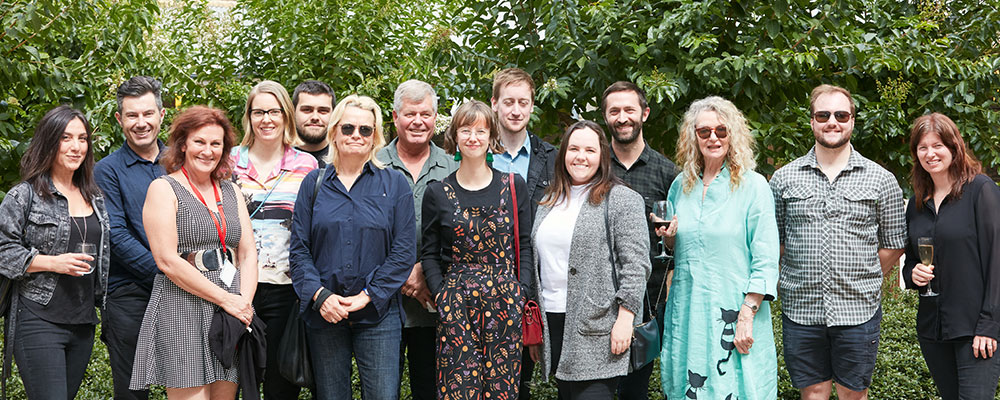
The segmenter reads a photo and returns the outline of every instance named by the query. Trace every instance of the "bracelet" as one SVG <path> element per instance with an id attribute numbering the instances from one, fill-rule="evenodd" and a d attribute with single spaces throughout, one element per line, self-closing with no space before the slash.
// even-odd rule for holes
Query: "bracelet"
<path id="1" fill-rule="evenodd" d="M 363 288 L 362 291 L 366 296 L 371 297 L 367 288 Z"/>
<path id="2" fill-rule="evenodd" d="M 325 288 L 321 288 L 320 292 L 316 299 L 311 306 L 314 311 L 320 311 L 322 304 L 334 293 Z"/>
<path id="3" fill-rule="evenodd" d="M 742 305 L 745 306 L 750 309 L 752 313 L 756 314 L 759 308 L 759 306 L 757 305 L 750 304 L 745 301 L 744 301 Z"/>

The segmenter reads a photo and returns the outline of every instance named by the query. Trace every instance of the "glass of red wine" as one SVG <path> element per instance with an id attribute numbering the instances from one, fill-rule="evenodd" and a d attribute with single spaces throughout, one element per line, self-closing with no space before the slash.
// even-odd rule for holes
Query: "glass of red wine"
<path id="1" fill-rule="evenodd" d="M 668 201 L 662 200 L 654 202 L 653 207 L 653 213 L 657 218 L 653 220 L 654 228 L 669 228 L 675 213 L 673 205 Z M 661 251 L 660 255 L 656 256 L 656 259 L 663 261 L 673 258 L 665 252 L 665 246 L 662 237 L 660 243 Z"/>

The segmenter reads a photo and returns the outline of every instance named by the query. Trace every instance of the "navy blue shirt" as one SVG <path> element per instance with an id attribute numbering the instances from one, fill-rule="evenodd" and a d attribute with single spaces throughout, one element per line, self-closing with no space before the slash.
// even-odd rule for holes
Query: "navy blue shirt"
<path id="1" fill-rule="evenodd" d="M 314 191 L 319 170 L 311 171 L 304 179 L 300 187 L 293 213 L 290 252 L 290 269 L 293 285 L 302 303 L 305 321 L 310 327 L 319 328 L 330 326 L 312 307 L 312 298 L 321 286 L 340 296 L 353 296 L 367 288 L 371 302 L 363 309 L 350 314 L 347 322 L 361 324 L 378 324 L 384 317 L 391 301 L 400 302 L 400 288 L 407 279 L 416 260 L 415 229 L 415 214 L 412 192 L 404 174 L 389 168 L 381 169 L 368 162 L 349 191 L 337 177 L 336 169 L 329 164 L 314 200 Z"/>
<path id="2" fill-rule="evenodd" d="M 144 229 L 142 215 L 146 195 L 149 184 L 158 177 L 165 174 L 164 170 L 158 162 L 152 162 L 141 157 L 126 144 L 96 164 L 94 173 L 96 182 L 104 193 L 110 225 L 110 242 L 111 250 L 108 292 L 126 283 L 135 283 L 148 291 L 152 289 L 153 279 L 158 269 L 149 249 L 149 244 Z M 159 156 L 164 153 L 165 146 L 158 140 Z"/>

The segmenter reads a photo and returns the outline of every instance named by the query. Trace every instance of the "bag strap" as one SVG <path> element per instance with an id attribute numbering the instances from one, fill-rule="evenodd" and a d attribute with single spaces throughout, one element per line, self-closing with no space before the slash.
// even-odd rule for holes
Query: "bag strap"
<path id="1" fill-rule="evenodd" d="M 319 168 L 319 170 L 314 188 L 312 201 L 310 206 L 314 206 L 316 198 L 318 195 L 319 189 L 321 185 L 327 169 L 327 167 L 323 166 L 325 167 Z"/>
<path id="2" fill-rule="evenodd" d="M 11 321 L 10 314 L 12 312 L 16 313 L 13 302 L 16 295 L 13 291 L 16 285 L 11 281 L 11 289 L 8 295 L 12 297 L 11 302 L 11 309 L 6 316 L 2 316 L 4 319 L 3 332 L 4 336 L 3 341 L 2 370 L 0 370 L 0 396 L 3 400 L 7 400 L 7 381 L 11 374 L 13 353 L 11 343 L 9 342 Z M 22 235 L 21 242 L 25 242 L 24 234 L 26 231 L 29 216 L 33 206 L 35 194 L 34 187 L 30 183 L 27 184 L 28 190 L 28 203 L 24 215 L 21 231 Z"/>
<path id="3" fill-rule="evenodd" d="M 519 231 L 519 226 L 518 207 L 514 179 L 514 172 L 509 172 L 509 182 L 512 201 L 512 205 L 514 222 L 514 237 L 515 259 L 515 270 L 518 281 L 520 284 L 520 254 Z"/>
<path id="4" fill-rule="evenodd" d="M 619 289 L 620 285 L 617 272 L 617 265 L 614 248 L 613 247 L 613 236 L 611 233 L 610 226 L 609 205 L 611 192 L 609 190 L 604 202 L 606 236 L 609 250 L 609 258 L 612 268 L 612 278 L 616 293 Z M 644 296 L 646 304 L 646 311 L 651 317 L 655 317 L 655 312 L 652 307 L 648 294 L 648 286 L 644 291 L 645 295 Z M 666 279 L 669 273 L 665 273 L 659 294 L 655 304 L 659 305 L 659 300 L 664 291 L 666 284 Z"/>

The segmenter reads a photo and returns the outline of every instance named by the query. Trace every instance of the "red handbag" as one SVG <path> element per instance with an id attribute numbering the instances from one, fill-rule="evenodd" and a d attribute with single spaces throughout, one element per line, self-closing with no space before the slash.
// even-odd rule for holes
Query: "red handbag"
<path id="1" fill-rule="evenodd" d="M 525 303 L 522 315 L 522 336 L 523 344 L 527 346 L 543 344 L 543 326 L 540 309 L 537 303 L 533 300 L 528 299 Z M 510 188 L 513 204 L 512 202 L 514 225 L 515 270 L 519 284 L 520 282 L 520 257 L 519 226 L 518 207 L 514 182 L 514 174 L 510 172 L 509 179 Z"/>

